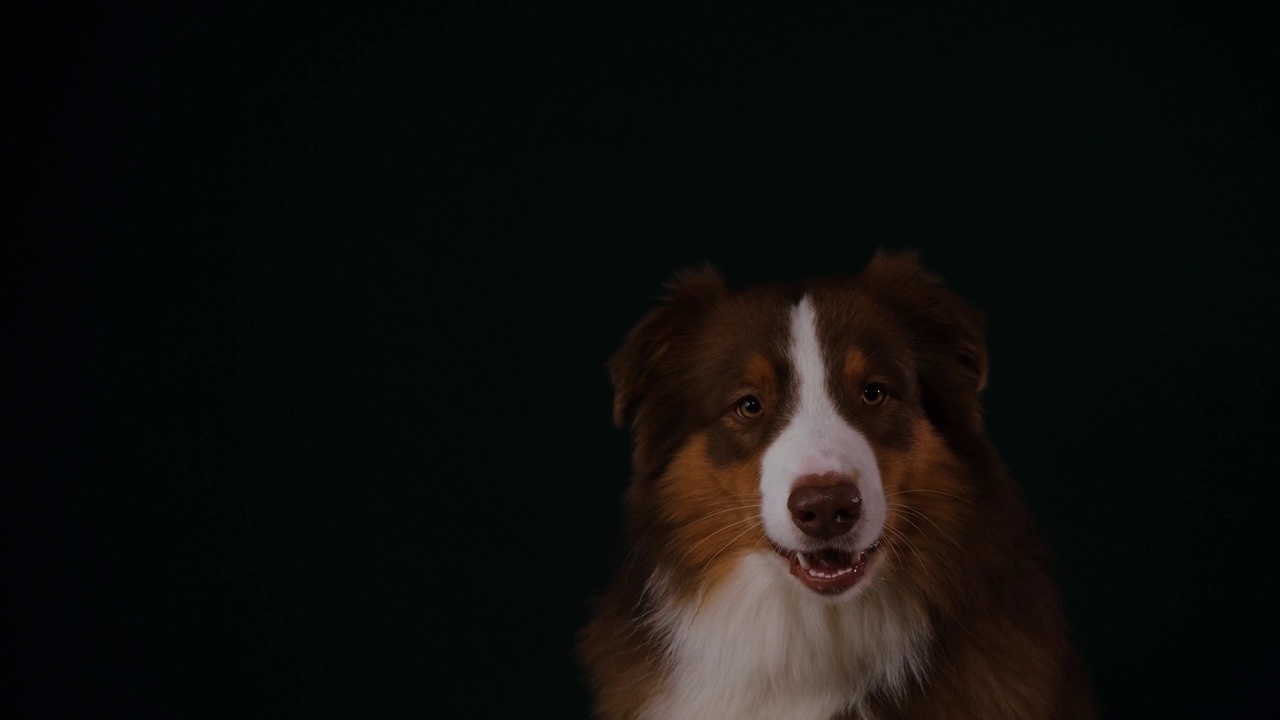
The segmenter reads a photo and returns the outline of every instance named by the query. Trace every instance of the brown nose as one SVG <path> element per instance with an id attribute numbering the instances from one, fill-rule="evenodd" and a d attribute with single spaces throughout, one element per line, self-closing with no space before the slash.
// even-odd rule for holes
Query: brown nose
<path id="1" fill-rule="evenodd" d="M 857 486 L 845 479 L 833 481 L 833 476 L 809 476 L 800 480 L 789 496 L 787 504 L 794 524 L 805 534 L 816 538 L 827 539 L 850 532 L 858 517 L 861 503 L 861 496 Z"/>

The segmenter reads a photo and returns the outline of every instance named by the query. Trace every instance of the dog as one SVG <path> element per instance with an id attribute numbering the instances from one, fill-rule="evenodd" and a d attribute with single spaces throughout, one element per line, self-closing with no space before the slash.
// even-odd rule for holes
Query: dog
<path id="1" fill-rule="evenodd" d="M 730 289 L 719 272 L 708 266 L 675 274 L 657 307 L 641 318 L 606 364 L 614 392 L 613 421 L 630 432 L 633 470 L 622 499 L 621 544 L 614 573 L 591 599 L 590 616 L 577 637 L 576 651 L 599 720 L 888 720 L 897 718 L 1084 719 L 1096 716 L 1090 679 L 1071 634 L 1047 548 L 1020 493 L 985 430 L 980 397 L 989 377 L 984 315 L 920 263 L 919 253 L 881 251 L 859 272 L 793 284 Z"/>

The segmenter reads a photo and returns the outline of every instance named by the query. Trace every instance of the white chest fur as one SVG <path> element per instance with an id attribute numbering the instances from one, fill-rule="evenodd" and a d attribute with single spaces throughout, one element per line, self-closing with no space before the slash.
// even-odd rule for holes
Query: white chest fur
<path id="1" fill-rule="evenodd" d="M 756 553 L 742 558 L 730 576 L 709 595 L 692 604 L 672 603 L 651 619 L 670 642 L 669 663 L 664 689 L 642 712 L 644 720 L 778 720 L 828 720 L 843 710 L 860 706 L 873 690 L 900 691 L 923 675 L 928 632 L 927 618 L 917 603 L 880 578 L 868 578 L 869 584 L 854 598 L 831 600 L 817 596 L 791 579 L 780 559 L 770 553 Z"/>

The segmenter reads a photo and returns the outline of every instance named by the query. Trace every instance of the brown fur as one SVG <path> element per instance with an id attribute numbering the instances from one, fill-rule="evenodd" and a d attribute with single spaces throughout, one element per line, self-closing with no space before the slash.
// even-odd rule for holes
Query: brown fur
<path id="1" fill-rule="evenodd" d="M 1072 646 L 1046 552 L 1017 489 L 985 432 L 979 398 L 989 373 L 981 315 L 920 266 L 914 254 L 878 254 L 859 276 L 818 280 L 801 287 L 764 287 L 731 293 L 716 271 L 707 269 L 681 274 L 669 285 L 663 303 L 639 322 L 608 364 L 615 387 L 614 420 L 634 433 L 633 477 L 625 497 L 627 551 L 612 582 L 596 600 L 594 616 L 582 633 L 578 651 L 596 697 L 595 714 L 604 720 L 632 719 L 668 673 L 661 638 L 639 619 L 653 608 L 644 584 L 658 567 L 666 570 L 671 594 L 688 600 L 717 585 L 739 557 L 768 545 L 758 518 L 760 458 L 784 422 L 790 377 L 780 344 L 791 304 L 805 291 L 821 309 L 819 331 L 838 373 L 840 413 L 858 426 L 875 449 L 890 510 L 883 537 L 887 564 L 867 582 L 895 582 L 920 600 L 930 619 L 931 639 L 925 681 L 902 697 L 875 694 L 868 704 L 876 718 L 1084 719 L 1094 717 L 1088 678 Z M 871 381 L 886 384 L 899 399 L 892 411 L 871 412 L 859 401 L 859 390 Z M 758 394 L 766 412 L 746 422 L 733 409 L 744 393 Z"/>

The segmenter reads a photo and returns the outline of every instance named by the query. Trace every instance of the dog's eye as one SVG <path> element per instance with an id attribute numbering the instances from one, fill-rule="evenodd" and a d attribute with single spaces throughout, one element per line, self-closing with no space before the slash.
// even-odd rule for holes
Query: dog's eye
<path id="1" fill-rule="evenodd" d="M 736 409 L 737 416 L 747 419 L 752 419 L 757 417 L 763 412 L 763 407 L 759 399 L 754 396 L 749 395 L 741 398 L 738 402 Z"/>
<path id="2" fill-rule="evenodd" d="M 862 398 L 865 403 L 873 406 L 881 404 L 887 396 L 887 392 L 883 385 L 879 383 L 870 383 L 862 390 Z"/>

